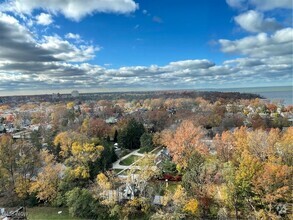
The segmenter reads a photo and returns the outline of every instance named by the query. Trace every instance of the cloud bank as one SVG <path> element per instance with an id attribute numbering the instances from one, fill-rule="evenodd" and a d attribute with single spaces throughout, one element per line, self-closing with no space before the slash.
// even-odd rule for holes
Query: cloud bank
<path id="1" fill-rule="evenodd" d="M 89 64 L 101 47 L 86 41 L 77 33 L 68 33 L 61 36 L 54 34 L 45 34 L 41 36 L 22 23 L 14 13 L 24 14 L 41 26 L 48 26 L 54 22 L 53 16 L 63 14 L 66 18 L 77 21 L 88 15 L 98 12 L 117 13 L 129 13 L 135 11 L 139 6 L 132 0 L 100 0 L 82 1 L 66 0 L 62 1 L 56 0 L 48 1 L 11 0 L 0 5 L 0 65 L 0 91 L 48 90 L 79 89 L 98 90 L 102 88 L 119 90 L 126 89 L 147 89 L 194 88 L 250 85 L 256 82 L 271 83 L 269 82 L 280 83 L 292 80 L 293 27 L 284 27 L 271 17 L 265 17 L 265 11 L 277 8 L 292 8 L 288 1 L 226 0 L 230 6 L 242 10 L 233 20 L 243 29 L 254 34 L 234 40 L 224 39 L 217 40 L 221 50 L 225 54 L 231 54 L 235 57 L 218 64 L 209 59 L 189 59 L 169 62 L 163 65 L 135 66 L 125 66 L 118 68 Z M 36 15 L 32 15 L 37 8 L 45 11 Z M 254 7 L 254 10 L 246 10 L 247 6 Z M 142 13 L 148 14 L 147 10 Z"/>
<path id="2" fill-rule="evenodd" d="M 9 11 L 17 13 L 30 14 L 37 9 L 41 9 L 47 12 L 55 15 L 59 13 L 63 15 L 67 18 L 72 20 L 79 21 L 86 16 L 89 15 L 100 12 L 105 13 L 116 13 L 125 14 L 130 13 L 138 9 L 138 5 L 132 0 L 84 0 L 80 1 L 74 0 L 52 0 L 48 1 L 40 0 L 9 0 L 4 3 L 0 5 L 0 11 L 5 12 Z"/>

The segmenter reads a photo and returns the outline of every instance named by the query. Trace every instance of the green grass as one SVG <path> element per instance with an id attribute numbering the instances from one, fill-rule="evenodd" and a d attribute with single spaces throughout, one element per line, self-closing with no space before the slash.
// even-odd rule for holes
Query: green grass
<path id="1" fill-rule="evenodd" d="M 180 182 L 168 182 L 168 187 L 166 187 L 166 182 L 164 181 L 157 181 L 153 182 L 150 182 L 148 185 L 148 187 L 154 188 L 153 189 L 156 195 L 160 195 L 162 196 L 168 191 L 172 192 L 173 194 L 176 190 L 177 186 L 181 184 Z"/>
<path id="2" fill-rule="evenodd" d="M 179 183 L 177 182 L 173 182 L 169 181 L 168 183 L 168 187 L 167 188 L 169 191 L 174 193 L 175 192 L 178 185 L 180 185 L 180 181 Z"/>
<path id="3" fill-rule="evenodd" d="M 117 174 L 123 170 L 124 169 L 114 169 L 111 171 L 115 174 Z"/>
<path id="4" fill-rule="evenodd" d="M 120 165 L 124 165 L 128 166 L 135 162 L 136 161 L 142 157 L 136 155 L 132 155 L 126 158 L 120 162 Z"/>
<path id="5" fill-rule="evenodd" d="M 69 215 L 68 210 L 67 208 L 62 208 L 44 207 L 36 207 L 32 208 L 27 208 L 27 214 L 28 220 L 80 220 L 80 218 L 72 217 Z M 58 211 L 62 211 L 62 213 L 58 215 Z"/>

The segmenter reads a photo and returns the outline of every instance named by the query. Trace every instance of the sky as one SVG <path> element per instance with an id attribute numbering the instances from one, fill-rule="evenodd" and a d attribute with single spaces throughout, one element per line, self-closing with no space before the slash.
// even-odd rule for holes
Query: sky
<path id="1" fill-rule="evenodd" d="M 76 90 L 83 92 L 154 90 L 185 89 L 229 88 L 292 85 L 293 47 L 292 0 L 79 0 L 0 0 L 0 95 L 62 93 Z"/>

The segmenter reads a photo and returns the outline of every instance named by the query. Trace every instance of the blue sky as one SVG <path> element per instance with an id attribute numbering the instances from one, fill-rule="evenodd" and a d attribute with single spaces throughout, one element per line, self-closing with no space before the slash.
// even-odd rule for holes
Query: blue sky
<path id="1" fill-rule="evenodd" d="M 293 40 L 292 17 L 292 0 L 286 0 L 152 0 L 85 0 L 81 1 L 67 0 L 62 1 L 54 0 L 47 1 L 35 0 L 9 0 L 0 2 L 0 95 L 26 93 L 31 94 L 40 93 L 65 92 L 77 89 L 83 92 L 170 89 L 224 88 L 239 87 L 292 85 L 292 52 Z"/>

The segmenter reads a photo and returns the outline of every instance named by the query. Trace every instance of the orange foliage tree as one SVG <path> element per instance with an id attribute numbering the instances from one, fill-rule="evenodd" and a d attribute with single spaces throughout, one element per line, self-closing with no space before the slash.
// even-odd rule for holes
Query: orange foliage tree
<path id="1" fill-rule="evenodd" d="M 188 163 L 189 158 L 195 150 L 201 153 L 207 153 L 207 147 L 200 141 L 203 137 L 203 130 L 199 127 L 195 127 L 193 123 L 189 121 L 183 121 L 178 128 L 174 131 L 168 130 L 163 131 L 163 137 L 162 139 L 163 143 L 169 150 L 174 162 L 182 168 L 186 168 Z"/>

